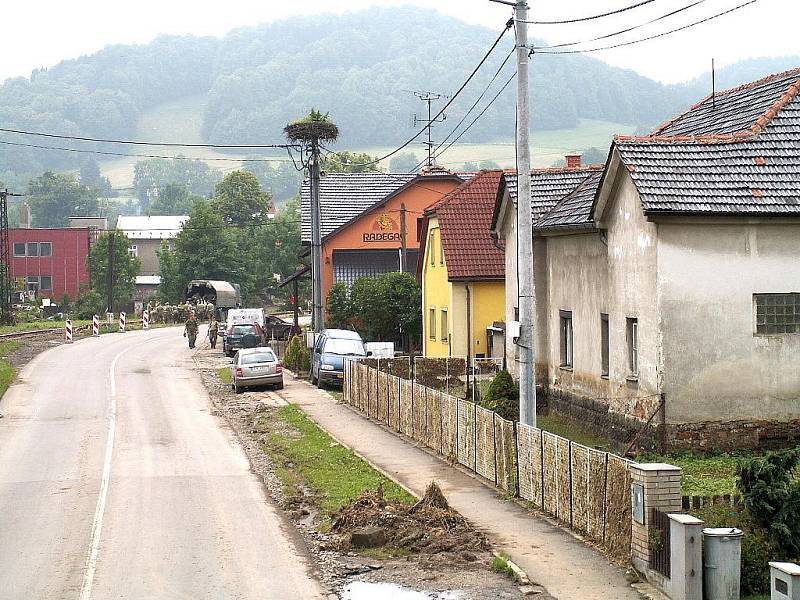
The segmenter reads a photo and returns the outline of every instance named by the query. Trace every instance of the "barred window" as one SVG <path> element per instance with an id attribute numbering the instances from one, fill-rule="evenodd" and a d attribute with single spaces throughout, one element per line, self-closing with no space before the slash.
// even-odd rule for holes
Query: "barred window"
<path id="1" fill-rule="evenodd" d="M 755 308 L 756 334 L 775 334 L 800 333 L 800 293 L 775 293 L 771 294 L 753 294 Z"/>

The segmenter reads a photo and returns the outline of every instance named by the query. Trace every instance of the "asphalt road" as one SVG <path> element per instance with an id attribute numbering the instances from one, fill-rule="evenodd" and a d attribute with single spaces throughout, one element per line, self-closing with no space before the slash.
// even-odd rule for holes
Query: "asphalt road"
<path id="1" fill-rule="evenodd" d="M 210 401 L 196 374 L 191 371 L 191 355 L 178 328 L 105 335 L 48 350 L 29 363 L 0 402 L 0 533 L 0 599 L 7 600 L 285 599 L 322 597 L 322 592 L 310 573 L 289 526 L 284 524 L 225 422 L 211 414 Z"/>

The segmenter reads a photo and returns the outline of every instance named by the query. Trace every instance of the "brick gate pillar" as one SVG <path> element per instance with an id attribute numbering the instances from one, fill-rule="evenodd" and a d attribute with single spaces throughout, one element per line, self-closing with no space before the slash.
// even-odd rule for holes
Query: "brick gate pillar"
<path id="1" fill-rule="evenodd" d="M 664 463 L 635 463 L 630 466 L 632 485 L 631 494 L 632 514 L 631 559 L 635 568 L 643 573 L 648 573 L 650 556 L 650 510 L 655 508 L 663 512 L 677 513 L 682 510 L 680 485 L 682 468 Z"/>

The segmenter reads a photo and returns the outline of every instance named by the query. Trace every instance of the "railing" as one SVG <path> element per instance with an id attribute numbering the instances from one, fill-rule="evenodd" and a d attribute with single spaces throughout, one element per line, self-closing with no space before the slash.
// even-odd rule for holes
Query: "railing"
<path id="1" fill-rule="evenodd" d="M 630 461 L 618 456 L 581 445 L 543 430 L 507 420 L 475 403 L 388 373 L 365 361 L 348 361 L 345 366 L 343 397 L 345 402 L 365 415 L 426 446 L 449 461 L 457 462 L 509 493 L 529 501 L 533 507 L 551 515 L 564 524 L 603 545 L 611 554 L 621 557 L 629 556 L 631 539 Z"/>
<path id="2" fill-rule="evenodd" d="M 714 506 L 718 505 L 729 506 L 738 509 L 744 508 L 743 501 L 741 495 L 726 494 L 722 495 L 688 495 L 682 496 L 682 508 L 684 511 L 697 510 L 707 506 Z"/>
<path id="3" fill-rule="evenodd" d="M 650 524 L 651 524 L 648 543 L 650 551 L 649 567 L 667 578 L 671 578 L 671 541 L 670 530 L 671 522 L 667 513 L 654 508 L 650 509 Z"/>

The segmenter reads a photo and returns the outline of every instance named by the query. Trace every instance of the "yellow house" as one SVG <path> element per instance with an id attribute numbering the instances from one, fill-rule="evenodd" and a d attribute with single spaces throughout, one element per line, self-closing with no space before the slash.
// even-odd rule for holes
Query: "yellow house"
<path id="1" fill-rule="evenodd" d="M 442 357 L 504 357 L 503 327 L 498 327 L 505 319 L 505 264 L 503 252 L 496 246 L 491 236 L 491 220 L 502 171 L 481 171 L 427 209 L 420 227 L 420 248 L 418 271 L 422 286 L 423 348 L 425 356 Z"/>

